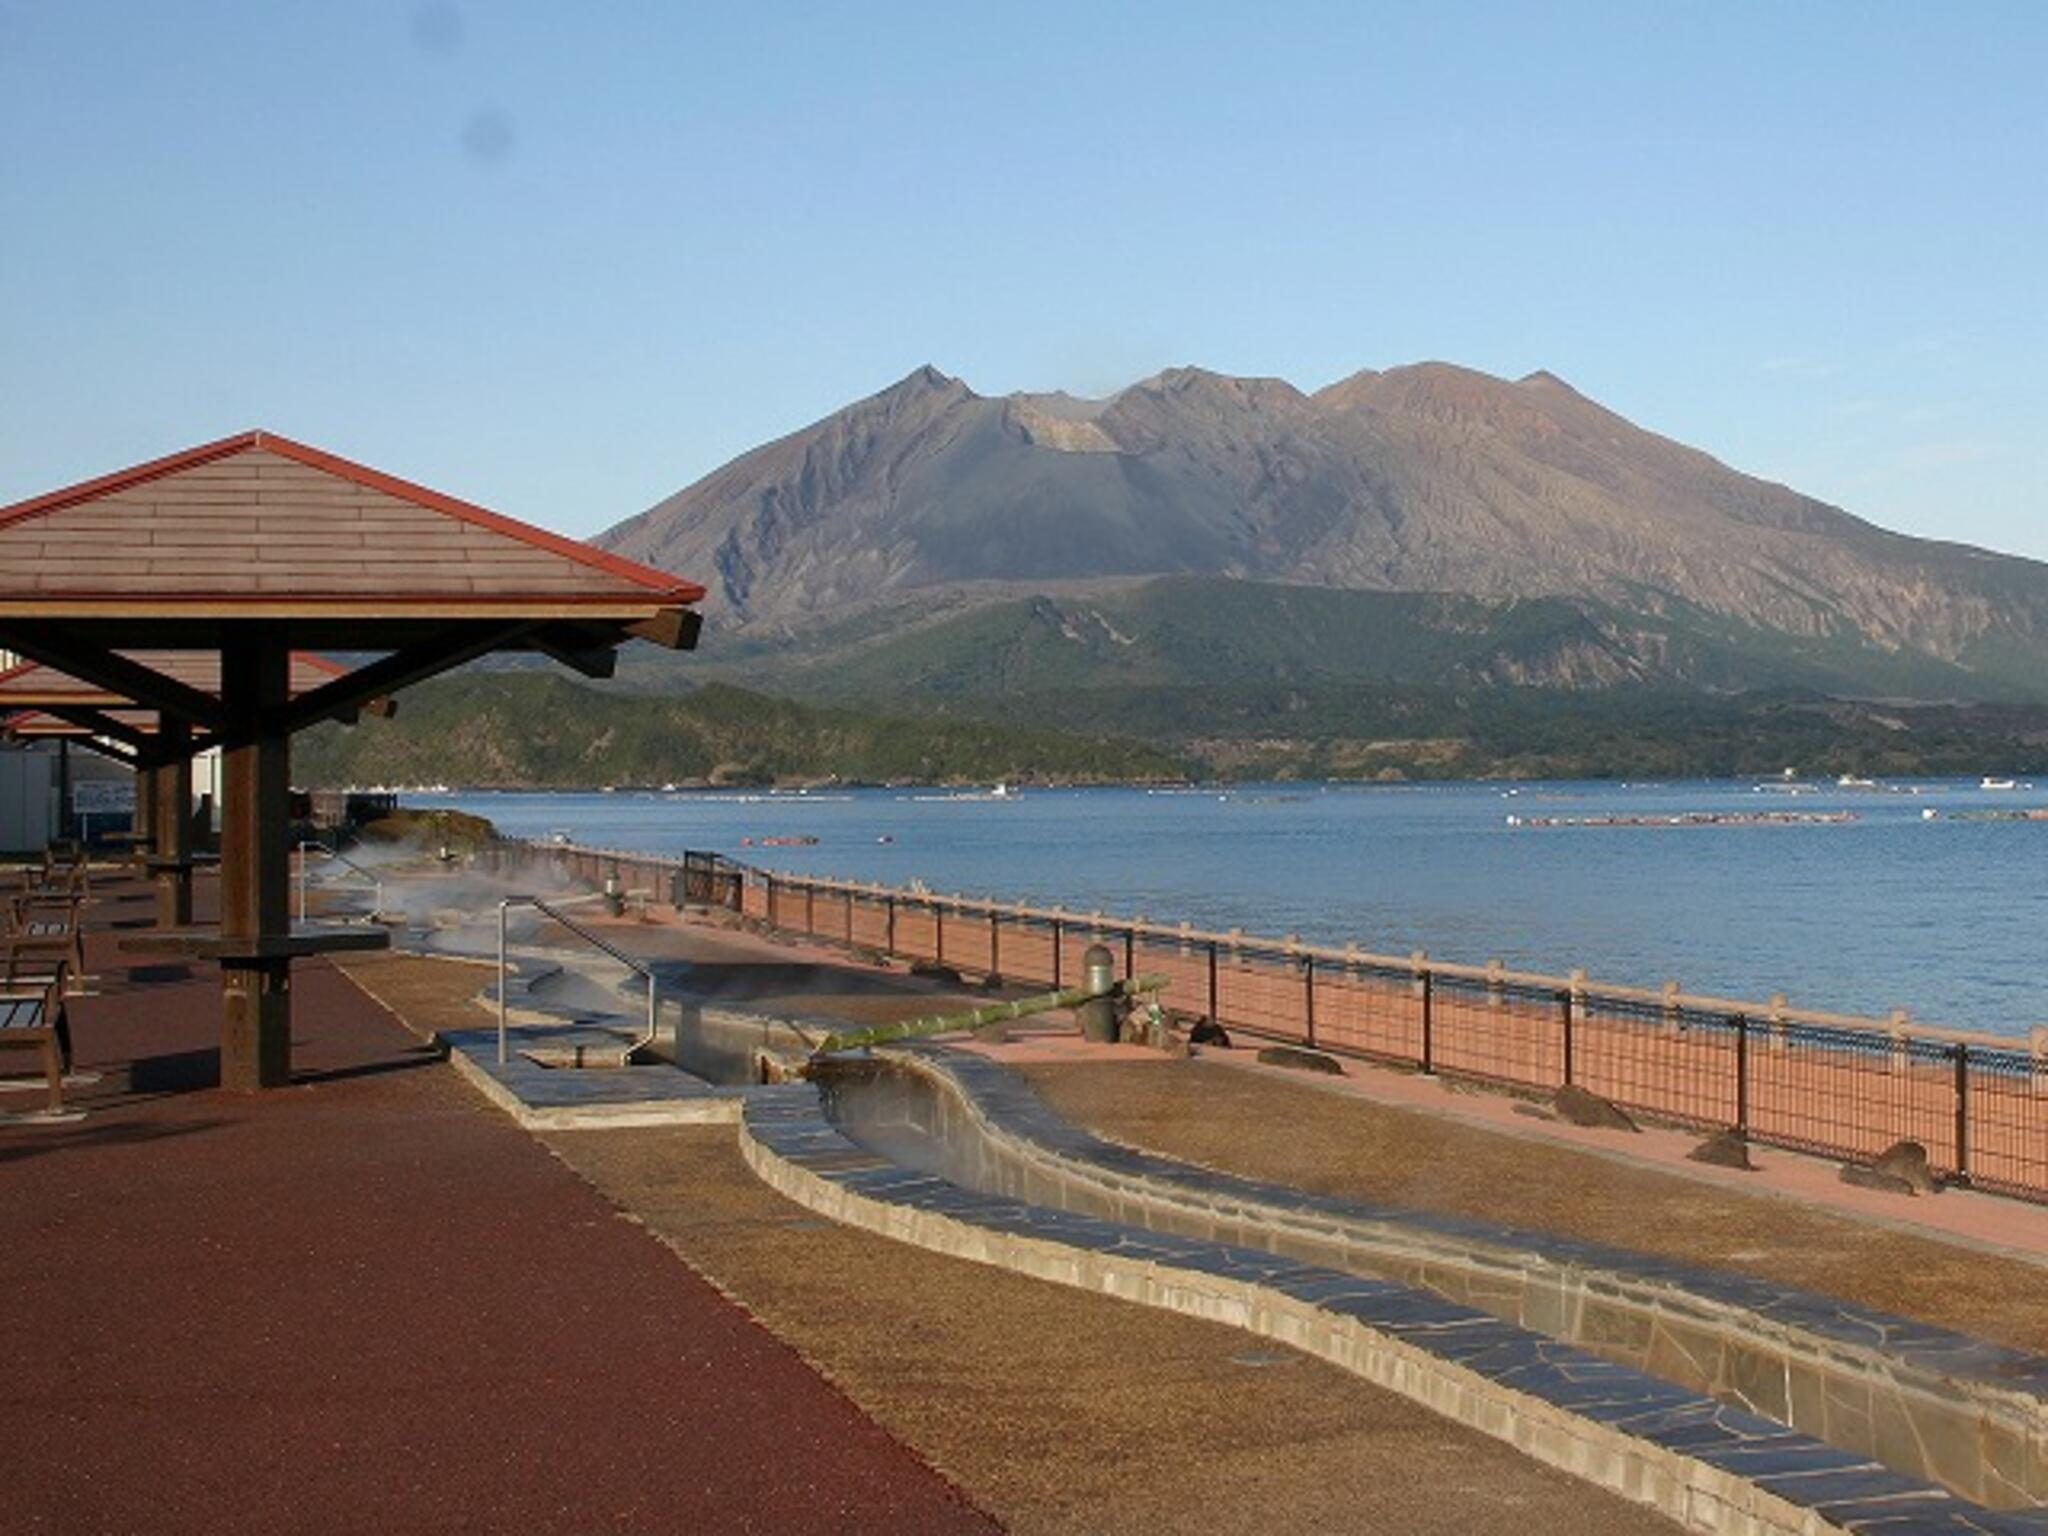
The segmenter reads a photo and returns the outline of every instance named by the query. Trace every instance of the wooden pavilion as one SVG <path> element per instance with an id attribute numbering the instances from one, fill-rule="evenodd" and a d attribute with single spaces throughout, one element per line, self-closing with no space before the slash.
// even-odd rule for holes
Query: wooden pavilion
<path id="1" fill-rule="evenodd" d="M 222 1083 L 231 1087 L 275 1087 L 290 1078 L 290 960 L 326 947 L 319 937 L 291 931 L 288 898 L 289 737 L 297 731 L 496 650 L 540 651 L 589 676 L 609 676 L 616 646 L 635 637 L 678 649 L 694 646 L 702 587 L 267 432 L 249 432 L 0 509 L 0 645 L 103 691 L 105 700 L 157 712 L 163 726 L 207 734 L 223 748 L 220 933 L 192 938 L 191 952 L 217 958 L 223 967 Z M 310 650 L 370 653 L 377 659 L 292 695 L 291 655 Z M 199 686 L 160 653 L 207 656 L 217 668 L 218 689 Z"/>
<path id="2" fill-rule="evenodd" d="M 23 739 L 62 739 L 125 763 L 135 774 L 134 836 L 138 852 L 155 878 L 159 927 L 176 928 L 191 922 L 193 857 L 191 814 L 194 756 L 213 744 L 210 733 L 179 716 L 136 706 L 131 699 L 36 661 L 26 661 L 0 671 L 0 711 L 19 709 L 0 724 L 0 735 Z M 217 697 L 220 693 L 220 656 L 211 652 L 124 652 L 125 658 Z M 294 699 L 345 674 L 348 668 L 317 653 L 293 652 L 289 665 L 289 691 Z M 365 702 L 363 712 L 389 714 L 391 701 L 380 699 Z"/>

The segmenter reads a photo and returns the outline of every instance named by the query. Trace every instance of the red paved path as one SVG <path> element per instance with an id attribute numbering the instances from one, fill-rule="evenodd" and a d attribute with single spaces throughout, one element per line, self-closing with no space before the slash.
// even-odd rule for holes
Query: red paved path
<path id="1" fill-rule="evenodd" d="M 12 1324 L 0 1384 L 0 1532 L 466 1531 L 978 1531 L 992 1528 L 960 1495 L 783 1347 L 424 1054 L 398 1024 L 326 964 L 301 965 L 296 976 L 297 1087 L 247 1098 L 193 1085 L 213 1078 L 219 990 L 213 969 L 128 961 L 101 932 L 88 949 L 106 995 L 75 1005 L 78 1064 L 108 1076 L 73 1096 L 93 1113 L 67 1128 L 0 1128 L 0 1300 Z M 145 923 L 147 900 L 114 890 L 91 910 L 98 922 Z M 30 1095 L 8 1093 L 0 1108 L 31 1108 Z"/>

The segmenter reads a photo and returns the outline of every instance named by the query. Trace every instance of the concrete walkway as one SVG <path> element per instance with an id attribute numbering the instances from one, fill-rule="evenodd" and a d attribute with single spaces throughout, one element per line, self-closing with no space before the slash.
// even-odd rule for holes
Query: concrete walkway
<path id="1" fill-rule="evenodd" d="M 75 1005 L 78 1064 L 105 1077 L 74 1096 L 91 1114 L 74 1125 L 0 1128 L 0 1279 L 14 1342 L 0 1380 L 0 1524 L 10 1532 L 465 1531 L 968 1531 L 994 1528 L 955 1489 L 604 1199 L 439 1066 L 398 1023 L 323 962 L 296 971 L 296 1086 L 258 1097 L 214 1090 L 219 983 L 211 967 L 129 962 L 106 925 L 144 926 L 151 908 L 140 887 L 114 887 L 93 908 L 89 959 L 102 993 Z"/>

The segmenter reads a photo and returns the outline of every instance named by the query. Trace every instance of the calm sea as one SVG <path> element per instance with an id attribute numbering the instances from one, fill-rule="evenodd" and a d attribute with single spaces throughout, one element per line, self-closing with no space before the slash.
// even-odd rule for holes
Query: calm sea
<path id="1" fill-rule="evenodd" d="M 450 804 L 491 818 L 503 832 L 657 852 L 705 848 L 776 870 L 904 884 L 921 879 L 933 889 L 1335 943 L 1564 972 L 1578 966 L 1597 979 L 1761 999 L 1780 990 L 1802 1006 L 1881 1015 L 1902 1006 L 1922 1021 L 2020 1034 L 2048 1017 L 2048 823 L 1987 817 L 2048 804 L 2048 787 L 1993 791 L 1951 780 L 1800 792 L 1743 781 L 1641 785 L 1267 786 L 1204 791 L 1026 790 L 1006 799 L 948 798 L 940 791 L 408 795 L 419 805 Z M 1799 825 L 1529 826 L 1532 819 L 1768 812 L 1852 812 L 1849 822 Z M 760 846 L 762 837 L 816 837 L 814 846 Z"/>

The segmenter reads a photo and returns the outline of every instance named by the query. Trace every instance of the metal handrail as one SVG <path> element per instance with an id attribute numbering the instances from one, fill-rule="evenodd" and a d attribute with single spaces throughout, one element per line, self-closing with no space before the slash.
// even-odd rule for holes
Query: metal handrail
<path id="1" fill-rule="evenodd" d="M 503 898 L 498 907 L 497 992 L 497 1061 L 500 1066 L 508 1064 L 508 913 L 515 907 L 529 908 L 550 917 L 561 927 L 642 977 L 646 984 L 646 1034 L 627 1049 L 627 1058 L 652 1045 L 657 1033 L 658 983 L 654 970 L 586 928 L 540 897 L 522 895 Z"/>
<path id="2" fill-rule="evenodd" d="M 317 850 L 332 860 L 340 862 L 357 875 L 369 881 L 373 888 L 373 920 L 381 915 L 384 909 L 382 876 L 350 859 L 335 848 L 315 840 L 303 840 L 297 845 L 298 865 L 297 877 L 298 895 L 298 918 L 301 923 L 308 921 L 308 862 L 306 855 L 308 850 Z"/>

